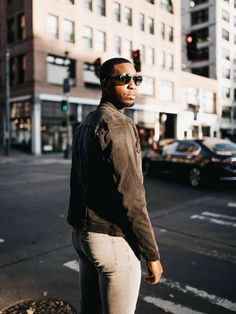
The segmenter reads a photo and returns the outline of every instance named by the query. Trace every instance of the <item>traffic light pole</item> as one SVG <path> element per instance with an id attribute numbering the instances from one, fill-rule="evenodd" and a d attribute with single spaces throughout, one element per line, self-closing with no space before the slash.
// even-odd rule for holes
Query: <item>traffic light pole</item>
<path id="1" fill-rule="evenodd" d="M 71 137 L 70 132 L 71 134 L 70 117 L 70 110 L 69 101 L 69 97 L 68 92 L 66 95 L 65 93 L 67 104 L 68 102 L 68 108 L 66 112 L 65 111 L 66 119 L 66 126 L 67 134 L 66 149 L 64 153 L 64 158 L 66 159 L 70 159 L 71 155 Z"/>
<path id="2" fill-rule="evenodd" d="M 65 112 L 66 118 L 66 135 L 67 139 L 66 144 L 66 149 L 64 152 L 64 158 L 66 159 L 70 159 L 71 155 L 71 132 L 70 117 L 70 113 L 69 96 L 69 87 L 67 91 L 64 90 L 64 95 L 67 103 L 68 104 L 68 108 Z M 69 71 L 68 69 L 67 81 L 68 79 L 68 84 L 70 84 L 70 76 Z M 66 57 L 67 59 L 68 57 L 68 52 L 65 53 Z M 64 85 L 63 88 L 64 89 Z"/>
<path id="3" fill-rule="evenodd" d="M 6 86 L 5 93 L 5 119 L 4 138 L 5 154 L 7 157 L 10 153 L 10 144 L 11 140 L 10 133 L 10 84 L 9 67 L 10 53 L 8 47 L 6 48 L 5 61 L 5 82 Z"/>

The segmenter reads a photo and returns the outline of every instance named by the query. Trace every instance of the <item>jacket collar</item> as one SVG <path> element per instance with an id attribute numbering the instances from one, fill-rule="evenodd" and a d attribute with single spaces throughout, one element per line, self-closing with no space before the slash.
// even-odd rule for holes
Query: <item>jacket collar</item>
<path id="1" fill-rule="evenodd" d="M 101 99 L 100 103 L 98 107 L 102 108 L 106 108 L 105 107 L 115 111 L 115 112 L 119 112 L 120 114 L 124 114 L 118 110 L 114 104 L 108 101 L 106 101 L 102 99 Z"/>

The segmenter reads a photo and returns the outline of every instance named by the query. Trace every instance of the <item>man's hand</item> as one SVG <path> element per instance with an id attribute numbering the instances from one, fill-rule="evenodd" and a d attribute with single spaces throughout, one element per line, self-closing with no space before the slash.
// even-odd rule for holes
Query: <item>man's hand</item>
<path id="1" fill-rule="evenodd" d="M 163 272 L 163 269 L 161 264 L 159 260 L 155 261 L 147 261 L 148 275 L 145 279 L 145 281 L 151 285 L 154 285 L 158 283 L 160 279 Z"/>

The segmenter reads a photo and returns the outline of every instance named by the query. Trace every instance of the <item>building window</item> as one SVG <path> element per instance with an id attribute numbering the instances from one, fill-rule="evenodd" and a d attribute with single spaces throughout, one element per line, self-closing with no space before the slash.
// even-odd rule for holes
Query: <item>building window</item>
<path id="1" fill-rule="evenodd" d="M 155 3 L 154 0 L 147 0 L 145 1 L 151 4 L 154 4 Z"/>
<path id="2" fill-rule="evenodd" d="M 209 47 L 202 47 L 204 48 L 199 48 L 197 51 L 196 57 L 195 60 L 196 61 L 208 60 L 209 58 Z"/>
<path id="3" fill-rule="evenodd" d="M 222 48 L 222 57 L 227 60 L 230 60 L 230 50 L 226 49 L 227 48 Z"/>
<path id="4" fill-rule="evenodd" d="M 144 44 L 140 44 L 139 46 L 140 54 L 140 58 L 142 63 L 145 63 L 145 45 Z"/>
<path id="5" fill-rule="evenodd" d="M 18 80 L 17 80 L 19 84 L 21 84 L 25 82 L 26 66 L 26 57 L 25 55 L 21 55 L 17 57 L 17 64 L 18 76 Z"/>
<path id="6" fill-rule="evenodd" d="M 161 0 L 161 9 L 162 9 L 172 14 L 173 14 L 173 8 L 172 1 L 170 0 Z"/>
<path id="7" fill-rule="evenodd" d="M 233 80 L 235 84 L 236 82 L 236 69 L 234 69 L 233 72 Z"/>
<path id="8" fill-rule="evenodd" d="M 89 10 L 92 11 L 92 0 L 84 0 L 84 7 Z"/>
<path id="9" fill-rule="evenodd" d="M 161 28 L 160 26 L 161 31 L 161 35 L 162 39 L 165 39 L 165 23 L 161 23 Z"/>
<path id="10" fill-rule="evenodd" d="M 63 28 L 64 32 L 64 39 L 66 42 L 70 42 L 73 43 L 74 41 L 75 36 L 74 35 L 74 22 L 73 22 L 69 20 L 64 20 L 64 30 Z"/>
<path id="11" fill-rule="evenodd" d="M 228 11 L 222 10 L 222 19 L 227 22 L 229 23 L 230 21 L 230 15 Z"/>
<path id="12" fill-rule="evenodd" d="M 173 54 L 169 53 L 167 55 L 166 66 L 167 70 L 173 71 L 174 67 L 174 58 Z"/>
<path id="13" fill-rule="evenodd" d="M 203 3 L 208 3 L 208 0 L 190 0 L 189 2 L 189 6 L 192 8 L 198 5 L 205 4 Z"/>
<path id="14" fill-rule="evenodd" d="M 236 46 L 236 35 L 234 35 L 234 43 Z"/>
<path id="15" fill-rule="evenodd" d="M 83 39 L 84 47 L 87 48 L 92 48 L 92 28 L 87 26 L 84 26 L 83 31 Z"/>
<path id="16" fill-rule="evenodd" d="M 223 67 L 222 70 L 222 74 L 223 78 L 230 79 L 230 69 L 225 67 Z"/>
<path id="17" fill-rule="evenodd" d="M 104 52 L 106 49 L 106 36 L 105 32 L 101 31 L 96 31 L 95 42 L 95 48 L 97 51 Z"/>
<path id="18" fill-rule="evenodd" d="M 16 62 L 15 57 L 11 57 L 10 60 L 9 70 L 10 78 L 10 85 L 12 85 L 16 84 Z"/>
<path id="19" fill-rule="evenodd" d="M 58 39 L 59 35 L 58 26 L 58 17 L 50 14 L 47 17 L 47 30 L 48 38 L 51 39 Z"/>
<path id="20" fill-rule="evenodd" d="M 168 101 L 172 101 L 173 99 L 173 82 L 166 80 L 161 80 L 159 88 L 159 97 L 161 100 Z"/>
<path id="21" fill-rule="evenodd" d="M 222 90 L 222 98 L 225 99 L 230 99 L 230 88 L 226 87 L 223 87 Z"/>
<path id="22" fill-rule="evenodd" d="M 17 16 L 17 36 L 19 40 L 22 40 L 26 38 L 26 19 L 25 14 L 22 13 Z"/>
<path id="23" fill-rule="evenodd" d="M 143 81 L 138 90 L 140 94 L 150 96 L 154 96 L 155 92 L 154 94 L 155 88 L 154 88 L 155 86 L 155 82 L 154 78 L 145 76 L 143 76 Z"/>
<path id="24" fill-rule="evenodd" d="M 74 4 L 74 0 L 66 0 L 72 4 Z"/>
<path id="25" fill-rule="evenodd" d="M 191 13 L 191 24 L 193 25 L 203 23 L 208 21 L 209 19 L 209 13 L 208 9 L 209 8 L 197 11 Z"/>
<path id="26" fill-rule="evenodd" d="M 114 13 L 114 17 L 115 21 L 120 22 L 121 20 L 121 7 L 120 3 L 116 2 L 114 2 L 114 7 L 113 5 Z"/>
<path id="27" fill-rule="evenodd" d="M 145 17 L 143 13 L 139 13 L 138 18 L 138 23 L 140 32 L 141 31 L 145 31 Z"/>
<path id="28" fill-rule="evenodd" d="M 198 43 L 208 41 L 209 37 L 209 31 L 208 27 L 204 28 L 203 28 L 197 31 L 192 32 L 196 39 Z"/>
<path id="29" fill-rule="evenodd" d="M 148 26 L 148 31 L 150 34 L 154 34 L 154 19 L 150 17 L 148 17 L 148 22 L 147 20 Z"/>
<path id="30" fill-rule="evenodd" d="M 223 29 L 222 30 L 222 38 L 227 41 L 229 41 L 229 32 L 227 30 Z"/>
<path id="31" fill-rule="evenodd" d="M 174 38 L 173 33 L 173 27 L 172 26 L 168 26 L 168 40 L 171 42 L 173 42 Z"/>
<path id="32" fill-rule="evenodd" d="M 9 18 L 7 22 L 7 33 L 8 43 L 10 43 L 14 42 L 15 38 L 15 22 L 14 17 L 10 18 Z"/>
<path id="33" fill-rule="evenodd" d="M 125 24 L 127 25 L 132 26 L 132 9 L 127 7 L 125 9 Z"/>
<path id="34" fill-rule="evenodd" d="M 193 68 L 192 69 L 192 73 L 198 75 L 206 77 L 209 77 L 209 67 L 207 66 L 203 66 L 205 67 Z"/>
<path id="35" fill-rule="evenodd" d="M 117 55 L 121 55 L 121 37 L 119 36 L 114 36 L 114 44 L 113 48 L 114 46 L 114 51 Z"/>
<path id="36" fill-rule="evenodd" d="M 166 55 L 165 51 L 161 51 L 160 54 L 160 60 L 159 58 L 160 62 L 160 65 L 162 69 L 165 69 L 166 59 Z"/>
<path id="37" fill-rule="evenodd" d="M 231 115 L 231 107 L 229 106 L 223 106 L 222 111 L 222 118 L 230 119 Z"/>
<path id="38" fill-rule="evenodd" d="M 184 89 L 184 95 L 185 109 L 190 109 L 190 106 L 188 105 L 194 105 L 195 107 L 198 103 L 198 90 L 195 88 L 188 86 L 187 85 Z"/>
<path id="39" fill-rule="evenodd" d="M 149 65 L 154 65 L 155 63 L 155 55 L 154 48 L 148 47 L 146 47 L 146 64 Z"/>
<path id="40" fill-rule="evenodd" d="M 132 58 L 131 57 L 132 46 L 132 42 L 131 41 L 126 39 L 125 41 L 124 39 L 124 52 L 123 50 L 124 54 L 124 57 L 128 59 Z"/>
<path id="41" fill-rule="evenodd" d="M 236 89 L 234 89 L 234 99 L 233 99 L 235 103 L 236 101 Z"/>
<path id="42" fill-rule="evenodd" d="M 205 91 L 207 90 L 203 91 L 202 96 L 202 101 L 203 111 L 207 113 L 215 113 L 215 103 L 214 98 L 215 100 L 214 93 L 210 91 Z"/>
<path id="43" fill-rule="evenodd" d="M 105 0 L 97 0 L 97 11 L 99 15 L 104 16 L 106 15 L 106 13 Z"/>
<path id="44" fill-rule="evenodd" d="M 72 69 L 73 77 L 71 77 L 70 81 L 73 86 L 75 86 L 76 68 L 76 64 L 75 60 L 60 56 L 49 54 L 51 55 L 48 55 L 46 60 L 47 64 L 47 82 L 53 84 L 61 85 L 63 84 L 63 80 L 68 76 L 68 68 L 69 64 Z"/>

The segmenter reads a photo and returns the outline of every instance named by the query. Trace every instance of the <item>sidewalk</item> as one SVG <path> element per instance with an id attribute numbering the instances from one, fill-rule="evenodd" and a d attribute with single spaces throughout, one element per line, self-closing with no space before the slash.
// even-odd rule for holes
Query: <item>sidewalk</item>
<path id="1" fill-rule="evenodd" d="M 5 156 L 3 151 L 1 149 L 0 152 L 0 164 L 21 163 L 41 164 L 58 163 L 68 163 L 68 165 L 71 161 L 71 159 L 65 159 L 64 157 L 64 153 L 48 153 L 37 156 L 21 151 L 13 149 L 11 149 L 9 156 Z"/>

